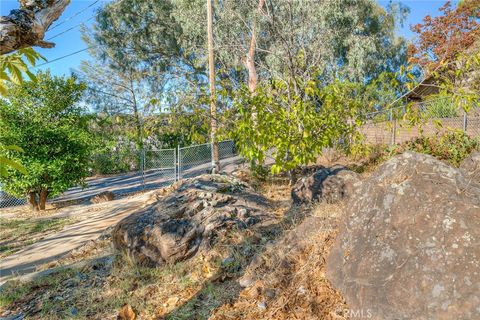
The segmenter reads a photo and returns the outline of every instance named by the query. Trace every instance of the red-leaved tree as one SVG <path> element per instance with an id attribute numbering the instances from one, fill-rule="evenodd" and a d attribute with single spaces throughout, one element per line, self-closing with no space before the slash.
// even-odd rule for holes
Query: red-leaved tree
<path id="1" fill-rule="evenodd" d="M 431 71 L 437 67 L 440 63 L 454 60 L 457 55 L 472 47 L 475 43 L 480 41 L 480 0 L 467 0 L 461 2 L 454 8 L 449 0 L 439 9 L 443 14 L 436 17 L 426 16 L 422 22 L 411 27 L 412 31 L 418 34 L 418 40 L 409 47 L 410 62 L 421 66 L 426 72 Z"/>

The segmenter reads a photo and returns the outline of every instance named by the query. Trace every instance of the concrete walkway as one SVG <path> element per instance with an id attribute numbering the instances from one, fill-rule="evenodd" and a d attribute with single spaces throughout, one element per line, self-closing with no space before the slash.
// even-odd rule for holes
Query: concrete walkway
<path id="1" fill-rule="evenodd" d="M 99 204 L 91 204 L 85 203 L 60 209 L 56 214 L 49 217 L 78 217 L 81 221 L 65 227 L 62 231 L 48 236 L 37 242 L 5 258 L 0 260 L 0 285 L 9 279 L 18 275 L 23 275 L 36 271 L 36 267 L 58 259 L 72 250 L 77 248 L 89 241 L 97 239 L 103 231 L 138 209 L 148 205 L 153 191 L 149 191 L 145 193 Z M 116 192 L 116 196 L 122 196 L 123 191 L 128 190 L 129 192 L 136 191 L 136 182 L 134 188 L 121 177 L 111 177 L 86 190 L 74 190 L 66 195 L 66 199 L 75 198 L 87 198 L 99 192 L 112 189 Z M 240 166 L 242 160 L 238 157 L 223 160 L 221 172 L 230 173 Z M 185 171 L 185 178 L 199 175 L 205 173 L 209 167 L 209 164 L 195 166 Z M 152 188 L 157 188 L 168 183 L 161 177 L 156 179 Z"/>
<path id="2" fill-rule="evenodd" d="M 153 169 L 145 171 L 143 177 L 140 172 L 134 172 L 112 176 L 91 178 L 87 179 L 87 188 L 76 187 L 70 189 L 52 201 L 53 203 L 73 200 L 80 201 L 88 200 L 97 194 L 106 191 L 110 191 L 114 193 L 116 197 L 121 197 L 139 191 L 157 189 L 169 185 L 175 181 L 175 173 L 174 169 Z M 204 163 L 196 164 L 189 166 L 182 166 L 182 178 L 187 178 L 206 173 L 212 164 L 203 162 Z M 238 156 L 221 159 L 222 168 L 222 172 L 230 172 L 237 168 L 239 164 L 243 162 L 242 158 Z"/>
<path id="3" fill-rule="evenodd" d="M 88 205 L 81 205 L 64 208 L 54 216 L 70 216 L 80 218 L 80 222 L 67 226 L 60 232 L 50 235 L 35 243 L 26 247 L 19 251 L 5 258 L 0 260 L 0 284 L 15 276 L 30 273 L 35 271 L 36 267 L 55 260 L 66 254 L 72 250 L 81 246 L 87 242 L 98 238 L 104 230 L 113 225 L 136 210 L 149 204 L 153 191 L 131 197 L 98 204 Z"/>

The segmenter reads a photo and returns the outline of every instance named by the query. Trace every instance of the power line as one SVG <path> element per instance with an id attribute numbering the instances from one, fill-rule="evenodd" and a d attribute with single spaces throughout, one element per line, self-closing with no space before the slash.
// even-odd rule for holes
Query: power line
<path id="1" fill-rule="evenodd" d="M 79 11 L 71 16 L 65 19 L 54 26 L 50 28 L 49 27 L 49 32 L 50 31 L 67 22 L 71 20 L 77 16 L 84 12 L 91 7 L 100 1 L 101 0 L 97 0 L 95 1 L 83 9 Z"/>
<path id="2" fill-rule="evenodd" d="M 59 57 L 41 64 L 36 66 L 33 68 L 31 69 L 35 69 L 49 64 L 63 59 L 74 55 L 85 51 L 92 48 L 97 47 L 95 46 L 91 46 L 86 48 L 85 48 L 71 53 L 64 56 Z"/>
<path id="3" fill-rule="evenodd" d="M 91 16 L 91 17 L 74 26 L 59 33 L 53 36 L 46 39 L 47 41 L 50 40 L 51 40 L 59 36 L 76 28 L 80 26 L 84 23 L 93 19 L 96 16 Z"/>

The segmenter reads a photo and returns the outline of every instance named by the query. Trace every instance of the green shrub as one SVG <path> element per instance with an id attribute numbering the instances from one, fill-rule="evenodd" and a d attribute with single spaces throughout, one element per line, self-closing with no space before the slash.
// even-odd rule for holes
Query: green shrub
<path id="1" fill-rule="evenodd" d="M 440 95 L 433 95 L 426 99 L 425 104 L 425 111 L 424 111 L 426 119 L 435 118 L 443 118 L 458 117 L 460 111 L 458 106 L 454 102 L 450 96 L 444 95 L 438 94 Z"/>
<path id="2" fill-rule="evenodd" d="M 355 127 L 360 124 L 359 120 L 354 122 L 349 120 L 357 118 L 358 111 L 362 106 L 357 97 L 358 84 L 338 81 L 324 87 L 318 80 L 287 84 L 280 80 L 273 80 L 269 83 L 263 83 L 257 87 L 255 94 L 251 94 L 246 90 L 240 90 L 235 103 L 238 113 L 233 134 L 242 155 L 253 164 L 263 165 L 267 155 L 273 159 L 274 163 L 271 167 L 271 173 L 289 172 L 299 166 L 315 162 L 318 155 L 327 147 L 332 147 L 340 141 L 347 148 L 349 137 L 355 134 Z"/>
<path id="3" fill-rule="evenodd" d="M 120 150 L 118 151 L 108 151 L 94 155 L 91 160 L 90 165 L 93 174 L 110 174 L 125 173 L 139 170 L 140 162 L 140 153 L 136 151 L 132 150 Z"/>
<path id="4" fill-rule="evenodd" d="M 471 137 L 461 131 L 454 131 L 435 136 L 422 136 L 415 139 L 393 147 L 388 153 L 387 157 L 402 153 L 408 150 L 431 155 L 440 160 L 448 162 L 456 167 L 468 156 L 474 151 L 480 148 L 480 140 Z"/>

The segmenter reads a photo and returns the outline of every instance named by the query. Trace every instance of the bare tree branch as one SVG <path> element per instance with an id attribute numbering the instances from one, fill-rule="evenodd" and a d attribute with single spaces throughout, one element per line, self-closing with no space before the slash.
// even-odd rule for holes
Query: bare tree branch
<path id="1" fill-rule="evenodd" d="M 70 2 L 70 0 L 56 0 L 52 1 L 23 1 L 20 9 L 12 10 L 9 15 L 0 17 L 0 55 L 6 54 L 22 48 L 33 46 L 38 46 L 44 48 L 51 48 L 55 46 L 53 42 L 48 42 L 43 40 L 46 32 L 52 23 L 58 19 Z"/>

